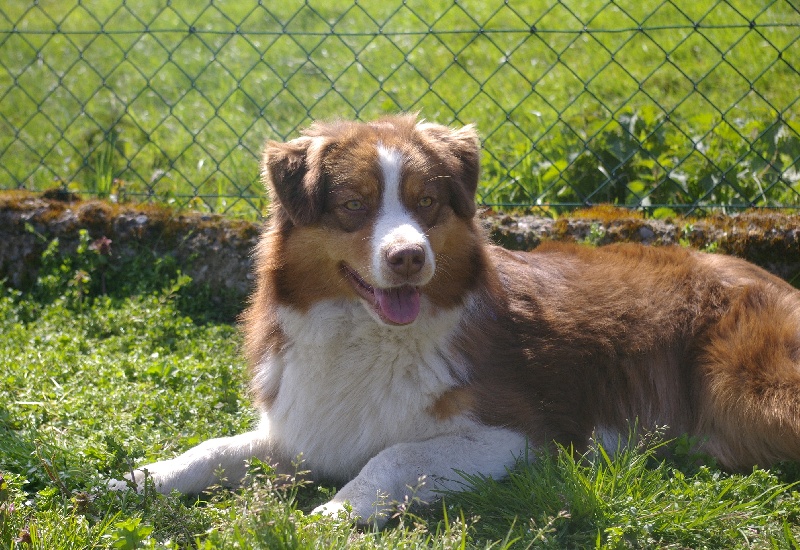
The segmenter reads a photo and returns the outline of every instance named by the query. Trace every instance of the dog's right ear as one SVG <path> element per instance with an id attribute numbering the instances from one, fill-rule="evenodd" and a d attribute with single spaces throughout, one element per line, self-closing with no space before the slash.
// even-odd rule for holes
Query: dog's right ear
<path id="1" fill-rule="evenodd" d="M 307 225 L 315 222 L 322 213 L 324 206 L 325 188 L 323 159 L 328 140 L 321 137 L 303 137 L 284 143 L 271 141 L 266 144 L 262 158 L 261 169 L 262 181 L 269 193 L 272 201 L 272 213 L 280 219 L 287 217 L 293 225 Z"/>

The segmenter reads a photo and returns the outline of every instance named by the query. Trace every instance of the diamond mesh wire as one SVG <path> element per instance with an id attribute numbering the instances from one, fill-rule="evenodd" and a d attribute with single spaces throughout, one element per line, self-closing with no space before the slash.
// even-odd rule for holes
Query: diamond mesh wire
<path id="1" fill-rule="evenodd" d="M 265 139 L 289 140 L 314 118 L 372 118 L 388 112 L 419 111 L 425 118 L 448 124 L 477 123 L 484 142 L 483 177 L 479 197 L 486 205 L 523 207 L 553 211 L 606 202 L 653 212 L 664 207 L 681 212 L 758 207 L 800 208 L 800 8 L 791 0 L 606 0 L 509 2 L 466 0 L 386 2 L 382 0 L 251 2 L 177 0 L 37 2 L 9 0 L 0 5 L 0 188 L 48 189 L 60 185 L 85 195 L 161 201 L 213 211 L 252 215 L 264 210 L 264 197 L 257 180 L 258 155 Z"/>

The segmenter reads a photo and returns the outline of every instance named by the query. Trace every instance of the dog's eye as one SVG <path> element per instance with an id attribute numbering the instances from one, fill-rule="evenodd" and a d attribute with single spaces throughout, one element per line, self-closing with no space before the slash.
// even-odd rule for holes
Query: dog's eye
<path id="1" fill-rule="evenodd" d="M 433 198 L 428 196 L 424 197 L 420 198 L 418 202 L 418 206 L 422 208 L 427 208 L 433 205 Z"/>
<path id="2" fill-rule="evenodd" d="M 344 207 L 349 211 L 354 211 L 352 212 L 363 210 L 364 206 L 362 201 L 356 199 L 352 199 L 344 203 Z"/>

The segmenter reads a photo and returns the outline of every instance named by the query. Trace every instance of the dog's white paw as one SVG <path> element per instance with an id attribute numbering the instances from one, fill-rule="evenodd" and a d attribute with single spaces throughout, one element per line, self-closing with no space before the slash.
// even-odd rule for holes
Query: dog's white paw
<path id="1" fill-rule="evenodd" d="M 107 489 L 114 491 L 123 491 L 131 489 L 138 489 L 138 484 L 132 483 L 128 478 L 131 476 L 126 476 L 123 480 L 115 479 L 110 479 L 107 483 Z"/>
<path id="2" fill-rule="evenodd" d="M 134 490 L 139 493 L 143 492 L 145 487 L 146 479 L 151 476 L 149 466 L 142 469 L 137 469 L 133 471 L 133 476 L 130 474 L 126 474 L 122 480 L 114 479 L 109 480 L 107 487 L 111 490 L 119 491 Z"/>
<path id="3" fill-rule="evenodd" d="M 334 499 L 326 503 L 317 507 L 312 511 L 312 515 L 321 515 L 327 517 L 338 519 L 346 519 L 360 526 L 374 526 L 381 528 L 387 521 L 390 510 L 390 508 L 385 506 L 381 507 L 372 502 L 353 503 L 349 501 Z"/>
<path id="4" fill-rule="evenodd" d="M 167 481 L 170 477 L 174 477 L 174 467 L 172 461 L 162 461 L 139 467 L 128 474 L 126 474 L 122 480 L 114 479 L 109 480 L 107 487 L 111 490 L 121 491 L 128 490 L 134 490 L 141 494 L 144 491 L 146 480 L 151 479 L 156 489 L 160 492 L 168 492 L 168 485 Z"/>
<path id="5" fill-rule="evenodd" d="M 330 501 L 317 507 L 312 511 L 312 515 L 320 515 L 333 518 L 341 518 L 352 519 L 347 506 L 342 502 Z"/>

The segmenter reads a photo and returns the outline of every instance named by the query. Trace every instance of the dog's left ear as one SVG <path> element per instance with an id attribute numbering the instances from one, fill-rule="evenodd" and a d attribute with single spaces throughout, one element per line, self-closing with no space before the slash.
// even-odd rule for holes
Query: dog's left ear
<path id="1" fill-rule="evenodd" d="M 458 216 L 468 218 L 474 217 L 476 211 L 475 198 L 480 172 L 480 141 L 474 126 L 470 124 L 459 129 L 454 129 L 436 124 L 422 122 L 417 125 L 417 130 L 428 137 L 441 155 L 450 160 L 448 167 L 452 173 L 451 200 L 451 206 Z"/>
<path id="2" fill-rule="evenodd" d="M 272 213 L 279 222 L 288 220 L 294 225 L 307 225 L 315 222 L 323 212 L 325 187 L 323 164 L 323 157 L 328 141 L 322 137 L 302 137 L 285 143 L 271 141 L 266 144 L 262 158 L 261 169 L 262 180 L 273 202 Z"/>

